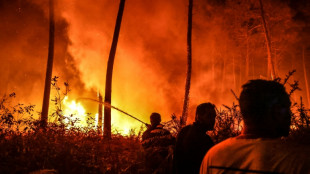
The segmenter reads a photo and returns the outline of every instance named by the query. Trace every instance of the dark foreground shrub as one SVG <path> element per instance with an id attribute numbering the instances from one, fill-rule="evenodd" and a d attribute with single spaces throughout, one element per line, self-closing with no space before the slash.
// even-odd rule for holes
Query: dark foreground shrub
<path id="1" fill-rule="evenodd" d="M 27 133 L 13 132 L 1 135 L 0 144 L 0 173 L 27 173 L 38 170 L 45 169 L 53 169 L 59 173 L 122 173 L 126 171 L 126 169 L 139 162 L 142 158 L 142 151 L 139 139 L 136 137 L 128 137 L 120 135 L 113 135 L 112 140 L 104 140 L 101 135 L 98 135 L 96 131 L 90 132 L 84 132 L 80 130 L 67 130 L 54 126 L 50 126 L 44 131 L 39 129 L 36 131 L 31 131 Z"/>

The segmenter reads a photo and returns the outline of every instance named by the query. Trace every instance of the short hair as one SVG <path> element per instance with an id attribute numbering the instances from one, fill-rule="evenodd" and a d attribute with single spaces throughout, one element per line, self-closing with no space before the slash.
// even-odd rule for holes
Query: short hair
<path id="1" fill-rule="evenodd" d="M 251 80 L 242 86 L 243 89 L 240 95 L 239 103 L 242 116 L 244 120 L 245 124 L 250 123 L 263 123 L 268 115 L 271 114 L 273 107 L 278 105 L 288 107 L 291 105 L 290 101 L 289 96 L 286 91 L 284 86 L 278 82 L 274 81 L 262 80 L 259 79 L 255 80 Z"/>
<path id="2" fill-rule="evenodd" d="M 152 119 L 155 123 L 159 124 L 161 121 L 161 115 L 158 113 L 155 112 L 151 114 L 150 119 L 151 121 Z"/>
<path id="3" fill-rule="evenodd" d="M 195 121 L 199 121 L 201 118 L 199 117 L 204 116 L 205 112 L 206 114 L 207 112 L 208 116 L 214 116 L 214 117 L 216 116 L 215 105 L 211 103 L 207 102 L 209 103 L 203 103 L 197 106 L 196 110 L 196 114 Z"/>

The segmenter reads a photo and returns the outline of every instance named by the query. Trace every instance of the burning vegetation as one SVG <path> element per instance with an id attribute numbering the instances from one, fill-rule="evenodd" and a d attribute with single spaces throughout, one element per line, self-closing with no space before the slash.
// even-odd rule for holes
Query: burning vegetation
<path id="1" fill-rule="evenodd" d="M 30 172 L 42 169 L 51 169 L 61 173 L 135 173 L 143 170 L 143 152 L 140 141 L 142 132 L 147 124 L 151 112 L 161 112 L 165 126 L 174 136 L 185 125 L 194 121 L 194 109 L 201 102 L 210 101 L 217 105 L 216 129 L 209 133 L 216 143 L 241 133 L 242 128 L 242 118 L 237 103 L 242 84 L 251 79 L 271 79 L 285 84 L 291 99 L 293 113 L 290 139 L 309 144 L 303 137 L 309 133 L 310 119 L 309 113 L 310 101 L 309 87 L 310 51 L 310 3 L 303 0 L 274 0 L 270 1 L 258 0 L 213 0 L 207 1 L 199 0 L 145 1 L 141 0 L 125 1 L 93 1 L 51 0 L 47 1 L 33 0 L 1 0 L 0 5 L 0 63 L 1 78 L 0 83 L 0 129 L 0 145 L 1 153 L 0 172 L 7 173 Z"/>

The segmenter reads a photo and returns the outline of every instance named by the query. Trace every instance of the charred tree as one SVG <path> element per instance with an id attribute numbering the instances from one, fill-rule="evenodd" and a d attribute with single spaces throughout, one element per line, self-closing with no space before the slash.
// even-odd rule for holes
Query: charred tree
<path id="1" fill-rule="evenodd" d="M 46 71 L 45 84 L 43 101 L 41 117 L 41 127 L 44 128 L 47 126 L 48 117 L 49 105 L 50 97 L 51 81 L 53 65 L 54 49 L 54 34 L 55 30 L 54 13 L 54 7 L 53 0 L 49 0 L 49 39 L 48 56 L 47 67 Z"/>
<path id="2" fill-rule="evenodd" d="M 126 0 L 120 0 L 119 8 L 116 21 L 114 33 L 111 47 L 107 65 L 106 79 L 105 92 L 105 97 L 104 101 L 107 103 L 111 104 L 112 83 L 112 77 L 114 61 L 116 51 L 118 40 L 121 24 L 124 9 L 125 1 Z M 104 106 L 104 137 L 108 139 L 112 138 L 111 137 L 111 108 L 106 106 Z"/>
<path id="3" fill-rule="evenodd" d="M 97 103 L 99 103 L 98 110 L 98 125 L 97 130 L 98 128 L 98 133 L 101 134 L 102 132 L 102 121 L 103 111 L 103 107 L 102 102 L 103 104 L 103 99 L 101 94 L 102 93 L 98 92 L 98 98 L 99 102 Z"/>
<path id="4" fill-rule="evenodd" d="M 270 37 L 267 26 L 265 18 L 265 14 L 263 6 L 262 0 L 258 0 L 260 5 L 261 17 L 262 22 L 264 31 L 265 38 L 267 50 L 268 67 L 268 72 L 267 76 L 268 78 L 270 72 L 271 78 L 272 79 L 274 79 L 276 75 L 275 72 L 275 70 L 271 52 L 271 42 Z"/>
<path id="5" fill-rule="evenodd" d="M 187 74 L 186 79 L 185 92 L 183 108 L 182 115 L 180 120 L 181 122 L 181 126 L 187 125 L 186 124 L 188 112 L 189 98 L 189 96 L 191 80 L 192 59 L 192 16 L 193 0 L 189 0 L 188 15 L 188 21 L 187 40 Z"/>
<path id="6" fill-rule="evenodd" d="M 309 89 L 307 76 L 307 72 L 305 62 L 305 53 L 304 46 L 302 52 L 303 63 L 303 67 L 305 82 L 307 97 L 308 107 L 310 107 L 310 98 Z"/>

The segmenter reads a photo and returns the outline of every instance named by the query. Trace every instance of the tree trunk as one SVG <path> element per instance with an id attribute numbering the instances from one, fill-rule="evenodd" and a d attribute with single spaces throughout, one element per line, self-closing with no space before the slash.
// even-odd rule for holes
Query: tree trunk
<path id="1" fill-rule="evenodd" d="M 103 107 L 102 105 L 103 101 L 102 96 L 100 92 L 98 92 L 99 105 L 98 108 L 98 125 L 97 130 L 98 128 L 98 133 L 101 134 L 102 132 L 102 120 L 103 112 L 102 107 Z"/>
<path id="2" fill-rule="evenodd" d="M 255 77 L 255 63 L 254 58 L 253 56 L 251 60 L 252 62 L 252 75 L 251 79 L 254 79 Z"/>
<path id="3" fill-rule="evenodd" d="M 290 54 L 291 56 L 291 60 L 290 65 L 291 63 L 291 68 L 292 70 L 296 70 L 297 65 L 296 67 L 295 62 L 296 59 L 297 61 L 295 54 L 291 52 Z M 291 97 L 292 97 L 293 101 L 298 102 L 297 99 L 298 101 L 296 94 L 296 92 L 294 92 Z M 295 81 L 295 77 L 293 75 L 291 78 L 292 81 Z"/>
<path id="4" fill-rule="evenodd" d="M 214 83 L 215 81 L 215 58 L 214 54 L 215 56 L 215 51 L 212 51 L 212 55 L 211 53 L 212 57 L 212 66 L 211 64 L 212 68 L 212 77 Z M 211 50 L 214 50 L 214 46 L 213 49 Z"/>
<path id="5" fill-rule="evenodd" d="M 121 24 L 124 9 L 125 1 L 126 0 L 120 0 L 119 9 L 117 17 L 116 22 L 114 33 L 111 47 L 107 65 L 106 81 L 105 92 L 105 102 L 111 104 L 112 83 L 112 77 L 114 60 L 117 46 L 118 40 Z M 106 106 L 104 108 L 104 137 L 108 139 L 112 138 L 111 137 L 111 108 Z"/>
<path id="6" fill-rule="evenodd" d="M 249 69 L 250 65 L 249 54 L 249 50 L 248 35 L 248 29 L 246 29 L 246 70 L 245 77 L 246 75 L 245 79 L 248 79 L 249 77 L 249 71 L 250 67 Z"/>
<path id="7" fill-rule="evenodd" d="M 310 109 L 310 98 L 309 89 L 307 75 L 307 71 L 305 63 L 305 51 L 303 46 L 302 50 L 303 49 L 302 55 L 303 61 L 303 66 L 304 74 L 305 82 L 307 97 L 308 106 Z"/>
<path id="8" fill-rule="evenodd" d="M 234 82 L 233 90 L 236 90 L 236 78 L 235 65 L 235 56 L 233 56 L 233 84 Z"/>
<path id="9" fill-rule="evenodd" d="M 239 65 L 239 78 L 238 89 L 238 91 L 243 83 L 242 74 L 242 70 L 243 68 L 241 62 Z M 239 60 L 243 58 L 241 57 L 240 57 Z"/>
<path id="10" fill-rule="evenodd" d="M 267 28 L 267 24 L 266 24 L 264 11 L 263 6 L 262 0 L 259 0 L 261 13 L 261 17 L 264 31 L 266 44 L 267 49 L 268 67 L 268 71 L 267 78 L 269 75 L 268 76 L 269 72 L 271 75 L 271 79 L 274 79 L 276 75 L 275 72 L 274 64 L 273 61 L 271 51 L 271 45 L 270 36 Z"/>
<path id="11" fill-rule="evenodd" d="M 225 91 L 224 90 L 226 75 L 226 62 L 224 57 L 223 59 L 222 74 L 221 88 L 221 92 Z"/>
<path id="12" fill-rule="evenodd" d="M 41 127 L 44 128 L 47 126 L 48 117 L 49 105 L 50 95 L 51 83 L 52 71 L 53 67 L 54 47 L 54 33 L 55 29 L 54 14 L 54 7 L 53 0 L 49 0 L 49 39 L 48 56 L 47 67 L 46 71 L 45 84 L 43 101 L 41 117 Z"/>
<path id="13" fill-rule="evenodd" d="M 279 72 L 279 63 L 280 57 L 278 56 L 278 52 L 276 48 L 276 44 L 274 44 L 274 64 L 275 74 L 278 74 Z"/>
<path id="14" fill-rule="evenodd" d="M 192 60 L 192 44 L 191 40 L 192 34 L 192 16 L 193 0 L 189 0 L 188 15 L 188 21 L 187 40 L 187 75 L 186 79 L 185 92 L 183 108 L 181 119 L 181 126 L 185 126 L 186 124 L 188 112 L 189 98 L 190 87 L 191 79 Z"/>

